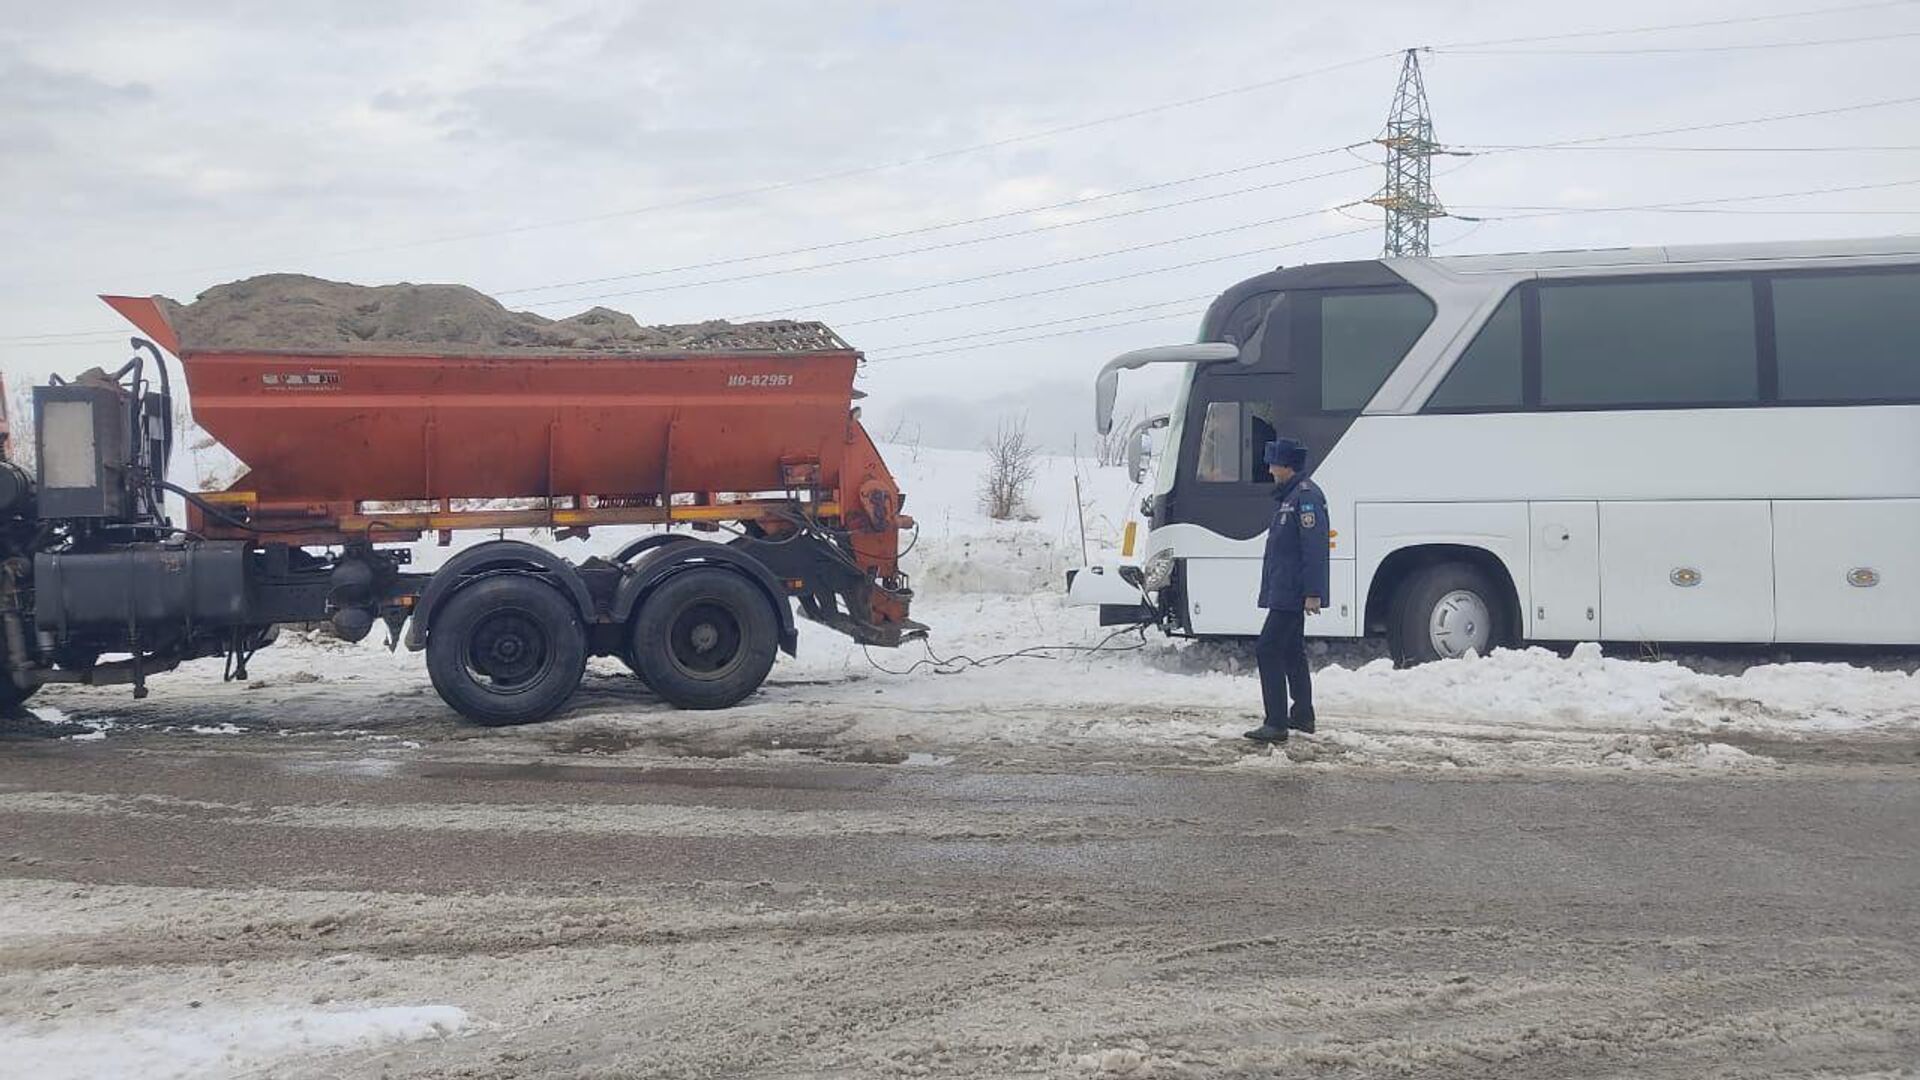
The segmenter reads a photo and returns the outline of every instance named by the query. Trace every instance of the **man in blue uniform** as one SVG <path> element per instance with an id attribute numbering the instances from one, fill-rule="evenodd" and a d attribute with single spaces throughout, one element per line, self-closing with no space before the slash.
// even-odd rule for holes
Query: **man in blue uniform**
<path id="1" fill-rule="evenodd" d="M 1305 474 L 1308 449 L 1300 441 L 1282 437 L 1266 445 L 1263 458 L 1276 484 L 1273 494 L 1276 506 L 1267 536 L 1258 604 L 1268 613 L 1255 647 L 1264 704 L 1264 725 L 1245 734 L 1248 739 L 1272 743 L 1285 742 L 1290 728 L 1309 734 L 1316 730 L 1310 676 L 1305 649 L 1304 630 L 1306 615 L 1317 613 L 1328 596 L 1330 547 L 1327 505 L 1323 492 Z"/>

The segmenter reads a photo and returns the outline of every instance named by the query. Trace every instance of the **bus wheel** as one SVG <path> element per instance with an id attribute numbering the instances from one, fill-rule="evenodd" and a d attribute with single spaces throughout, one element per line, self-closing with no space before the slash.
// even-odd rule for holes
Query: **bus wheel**
<path id="1" fill-rule="evenodd" d="M 778 624 L 771 603 L 757 585 L 730 569 L 700 568 L 676 573 L 646 597 L 633 621 L 630 652 L 642 681 L 660 697 L 680 708 L 713 709 L 731 707 L 757 690 L 770 672 L 778 645 Z"/>
<path id="2" fill-rule="evenodd" d="M 525 723 L 545 718 L 566 702 L 580 685 L 586 657 L 586 633 L 574 604 L 556 589 L 530 576 L 502 575 L 477 581 L 453 594 L 435 620 L 427 640 L 427 664 L 432 684 L 444 701 L 470 720 L 491 726 Z"/>
<path id="3" fill-rule="evenodd" d="M 1484 657 L 1492 648 L 1511 644 L 1513 619 L 1505 595 L 1486 572 L 1466 562 L 1443 562 L 1420 569 L 1403 581 L 1396 593 L 1388 621 L 1389 648 L 1396 665 L 1406 667 L 1437 660 L 1457 658 L 1471 652 Z"/>

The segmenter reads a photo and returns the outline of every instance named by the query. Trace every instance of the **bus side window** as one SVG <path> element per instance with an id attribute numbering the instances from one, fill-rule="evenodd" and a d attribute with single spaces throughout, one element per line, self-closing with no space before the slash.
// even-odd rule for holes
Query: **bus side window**
<path id="1" fill-rule="evenodd" d="M 1539 289 L 1540 402 L 1545 407 L 1588 409 L 1757 404 L 1761 398 L 1753 284 L 1748 276 L 1689 275 L 1676 280 L 1588 279 L 1543 283 Z"/>
<path id="2" fill-rule="evenodd" d="M 1264 449 L 1277 435 L 1274 406 L 1263 402 L 1215 401 L 1207 404 L 1202 424 L 1195 469 L 1195 480 L 1207 483 L 1267 483 L 1269 476 L 1264 461 Z"/>
<path id="3" fill-rule="evenodd" d="M 1434 303 L 1411 286 L 1385 289 L 1335 290 L 1319 295 L 1317 332 L 1319 356 L 1320 410 L 1327 413 L 1360 412 L 1434 319 Z"/>
<path id="4" fill-rule="evenodd" d="M 1908 269 L 1784 274 L 1771 283 L 1778 356 L 1779 397 L 1782 402 L 1899 402 L 1920 400 L 1920 274 Z"/>
<path id="5" fill-rule="evenodd" d="M 1520 294 L 1517 288 L 1508 293 L 1429 398 L 1424 408 L 1427 412 L 1520 409 L 1523 405 L 1523 330 Z"/>
<path id="6" fill-rule="evenodd" d="M 1243 481 L 1241 446 L 1242 438 L 1241 403 L 1236 401 L 1215 401 L 1207 404 L 1199 441 L 1195 477 L 1197 481 L 1211 483 L 1233 483 Z"/>

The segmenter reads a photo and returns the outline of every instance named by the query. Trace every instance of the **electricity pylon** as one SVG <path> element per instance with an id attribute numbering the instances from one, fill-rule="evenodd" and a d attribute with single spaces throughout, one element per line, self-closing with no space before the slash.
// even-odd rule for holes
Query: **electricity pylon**
<path id="1" fill-rule="evenodd" d="M 1367 201 L 1386 210 L 1384 252 L 1386 256 L 1424 256 L 1429 254 L 1429 220 L 1447 215 L 1433 193 L 1431 178 L 1431 158 L 1441 150 L 1436 142 L 1416 49 L 1407 49 L 1390 113 L 1383 135 L 1374 140 L 1387 150 L 1385 187 Z"/>

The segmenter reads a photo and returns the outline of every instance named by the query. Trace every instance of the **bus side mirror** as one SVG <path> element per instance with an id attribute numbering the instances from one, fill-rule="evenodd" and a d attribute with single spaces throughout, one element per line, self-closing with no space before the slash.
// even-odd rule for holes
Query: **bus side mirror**
<path id="1" fill-rule="evenodd" d="M 1123 354 L 1104 365 L 1096 379 L 1095 428 L 1099 434 L 1106 435 L 1112 432 L 1112 417 L 1120 371 L 1137 369 L 1151 364 L 1166 363 L 1202 363 L 1237 360 L 1240 355 L 1238 347 L 1229 343 L 1214 342 L 1139 349 Z"/>
<path id="2" fill-rule="evenodd" d="M 1137 485 L 1145 482 L 1147 465 L 1151 456 L 1151 432 L 1168 426 L 1171 418 L 1166 414 L 1160 414 L 1142 421 L 1133 427 L 1128 436 L 1128 469 L 1131 482 Z"/>

